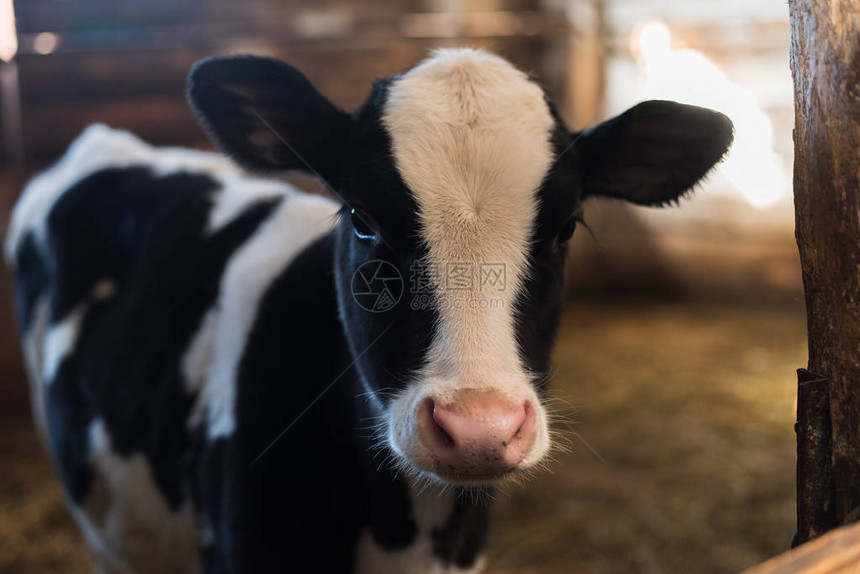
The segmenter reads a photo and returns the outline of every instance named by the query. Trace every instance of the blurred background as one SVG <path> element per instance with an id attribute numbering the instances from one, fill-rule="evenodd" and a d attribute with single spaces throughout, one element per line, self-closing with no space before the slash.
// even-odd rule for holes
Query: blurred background
<path id="1" fill-rule="evenodd" d="M 56 160 L 70 141 L 91 121 L 127 128 L 154 144 L 210 147 L 183 99 L 185 76 L 194 60 L 216 53 L 247 52 L 281 57 L 300 68 L 332 101 L 349 110 L 363 101 L 374 79 L 404 71 L 435 47 L 468 45 L 490 49 L 540 78 L 574 131 L 649 98 L 668 99 L 719 109 L 734 121 L 737 136 L 730 157 L 680 208 L 652 210 L 610 202 L 588 204 L 585 217 L 594 234 L 578 233 L 571 254 L 568 303 L 557 348 L 553 402 L 568 449 L 557 454 L 550 473 L 499 495 L 489 557 L 490 573 L 733 573 L 787 549 L 794 527 L 794 370 L 806 364 L 805 323 L 791 199 L 793 100 L 788 58 L 789 26 L 785 0 L 353 0 L 16 0 L 0 0 L 0 232 L 5 233 L 9 211 L 26 178 Z M 3 268 L 0 281 L 0 573 L 85 572 L 90 569 L 86 549 L 66 513 L 51 466 L 32 430 L 12 313 L 9 273 Z"/>

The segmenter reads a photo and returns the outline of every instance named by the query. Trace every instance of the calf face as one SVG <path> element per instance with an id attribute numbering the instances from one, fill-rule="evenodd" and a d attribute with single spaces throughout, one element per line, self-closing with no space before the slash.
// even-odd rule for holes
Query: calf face
<path id="1" fill-rule="evenodd" d="M 478 50 L 438 50 L 427 60 L 402 75 L 377 81 L 367 101 L 351 115 L 338 109 L 317 92 L 299 71 L 276 60 L 245 55 L 200 61 L 189 78 L 189 96 L 202 123 L 218 146 L 242 165 L 256 171 L 300 170 L 321 177 L 345 203 L 337 233 L 335 275 L 342 323 L 356 369 L 382 422 L 380 436 L 396 462 L 410 473 L 460 485 L 486 484 L 536 466 L 549 450 L 551 441 L 543 395 L 550 370 L 550 352 L 559 317 L 566 246 L 582 216 L 581 203 L 590 196 L 606 196 L 657 207 L 678 199 L 724 156 L 732 140 L 732 124 L 723 114 L 666 101 L 643 102 L 618 117 L 583 132 L 568 132 L 540 87 L 503 59 Z"/>

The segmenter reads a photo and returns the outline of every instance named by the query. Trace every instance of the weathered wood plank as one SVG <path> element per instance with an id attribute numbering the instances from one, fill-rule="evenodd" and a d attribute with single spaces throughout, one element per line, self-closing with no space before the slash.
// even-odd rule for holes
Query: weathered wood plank
<path id="1" fill-rule="evenodd" d="M 803 545 L 796 549 L 772 559 L 756 567 L 746 570 L 741 574 L 855 574 L 860 572 L 860 523 L 851 526 L 840 528 Z"/>

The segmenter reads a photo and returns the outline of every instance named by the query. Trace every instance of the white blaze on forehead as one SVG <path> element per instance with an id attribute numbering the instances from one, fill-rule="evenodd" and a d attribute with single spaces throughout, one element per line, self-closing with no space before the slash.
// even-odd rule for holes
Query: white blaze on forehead
<path id="1" fill-rule="evenodd" d="M 391 137 L 395 164 L 419 205 L 422 237 L 428 249 L 429 263 L 441 278 L 435 287 L 447 303 L 440 306 L 439 332 L 429 356 L 427 377 L 458 382 L 456 386 L 491 386 L 521 398 L 527 380 L 520 361 L 514 333 L 514 302 L 527 270 L 527 254 L 538 208 L 536 193 L 551 165 L 553 155 L 550 139 L 554 121 L 540 87 L 506 61 L 489 53 L 469 49 L 437 50 L 432 57 L 392 83 L 382 119 Z M 472 274 L 472 282 L 455 291 L 445 280 L 462 263 L 461 270 Z M 504 265 L 504 288 L 485 280 L 482 265 Z"/>

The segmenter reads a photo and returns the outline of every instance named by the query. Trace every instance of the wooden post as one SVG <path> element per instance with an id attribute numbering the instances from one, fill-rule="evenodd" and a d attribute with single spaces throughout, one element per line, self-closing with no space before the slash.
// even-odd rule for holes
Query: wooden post
<path id="1" fill-rule="evenodd" d="M 565 118 L 572 129 L 583 129 L 602 119 L 605 94 L 605 52 L 606 30 L 605 0 L 587 0 L 569 4 L 572 11 L 571 22 L 574 26 L 570 40 L 570 58 L 568 64 Z"/>
<path id="2" fill-rule="evenodd" d="M 814 408 L 817 400 L 808 400 L 799 405 L 801 420 L 830 424 L 830 484 L 820 484 L 821 477 L 798 468 L 798 519 L 797 543 L 802 543 L 839 524 L 855 521 L 860 513 L 860 0 L 789 0 L 791 27 L 791 64 L 795 89 L 795 155 L 794 178 L 797 239 L 801 260 L 806 301 L 809 342 L 808 380 L 824 381 L 829 395 L 829 413 L 803 412 L 804 408 Z M 815 459 L 817 453 L 803 452 L 809 444 L 821 446 L 821 441 L 802 440 L 799 427 L 799 462 Z M 827 429 L 809 427 L 810 432 L 817 433 Z M 818 488 L 818 494 L 808 494 Z"/>
<path id="3" fill-rule="evenodd" d="M 3 143 L 8 166 L 11 167 L 15 186 L 19 189 L 24 184 L 25 170 L 25 163 L 19 78 L 17 61 L 13 60 L 9 62 L 0 62 L 0 119 L 2 119 Z M 0 208 L 7 207 L 0 204 Z"/>

